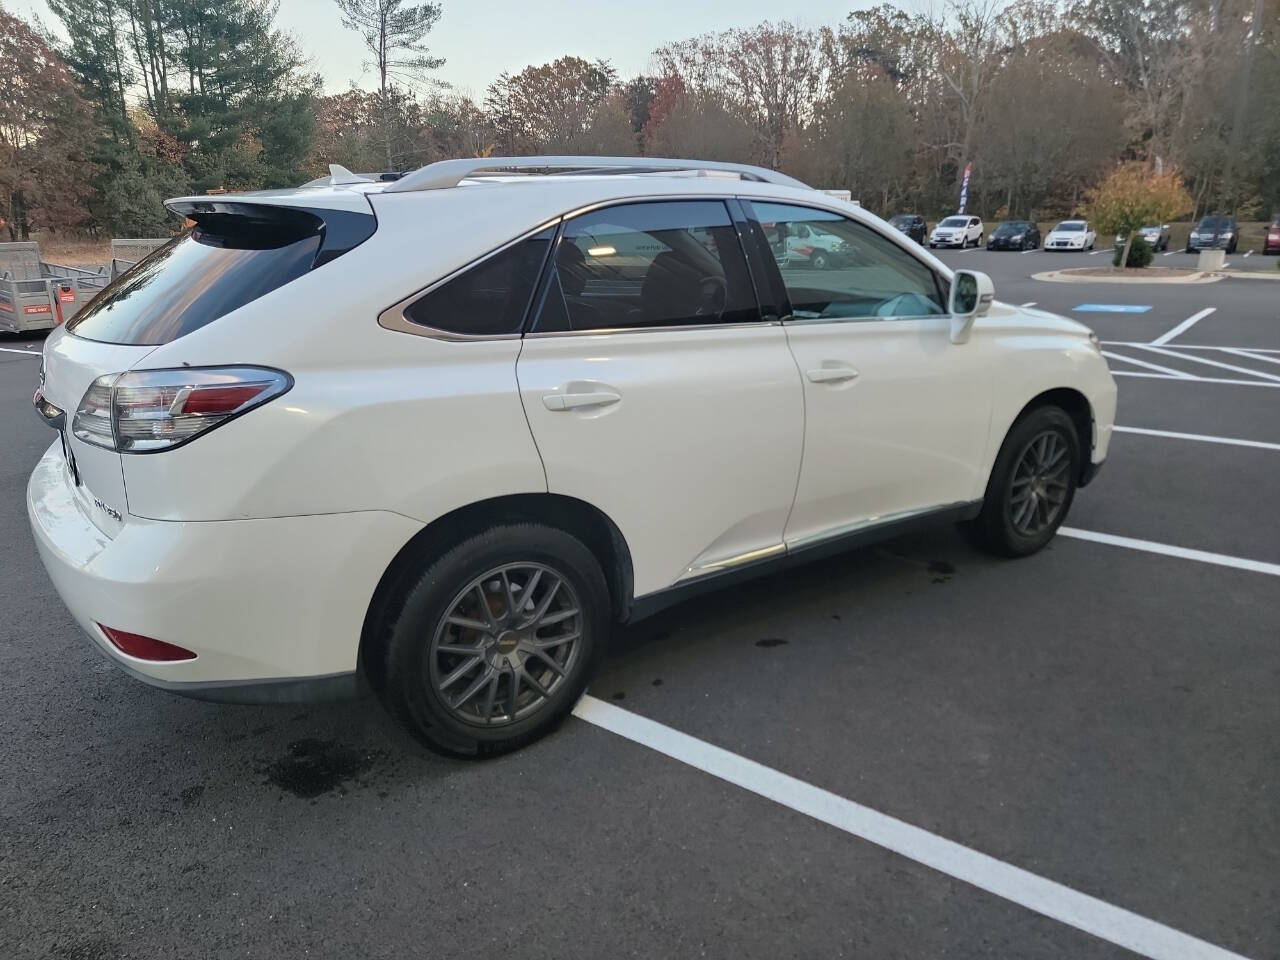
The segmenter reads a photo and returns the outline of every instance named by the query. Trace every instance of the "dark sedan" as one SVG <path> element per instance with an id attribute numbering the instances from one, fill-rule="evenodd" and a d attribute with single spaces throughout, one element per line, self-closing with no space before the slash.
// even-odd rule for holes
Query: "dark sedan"
<path id="1" fill-rule="evenodd" d="M 924 244 L 927 231 L 927 224 L 922 216 L 914 214 L 901 214 L 895 216 L 889 221 L 892 226 L 920 244 Z"/>
<path id="2" fill-rule="evenodd" d="M 1026 220 L 1008 220 L 1000 223 L 989 237 L 986 245 L 988 250 L 1025 250 L 1038 248 L 1041 242 L 1041 235 L 1036 223 Z"/>
<path id="3" fill-rule="evenodd" d="M 1229 254 L 1235 252 L 1238 243 L 1239 229 L 1235 218 L 1223 215 L 1211 215 L 1203 218 L 1189 235 L 1186 247 L 1187 254 L 1202 249 L 1223 249 Z"/>

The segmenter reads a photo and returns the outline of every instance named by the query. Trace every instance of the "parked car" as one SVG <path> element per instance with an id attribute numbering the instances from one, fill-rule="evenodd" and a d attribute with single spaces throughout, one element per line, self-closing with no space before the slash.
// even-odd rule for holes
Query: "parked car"
<path id="1" fill-rule="evenodd" d="M 1038 226 L 1031 220 L 1008 220 L 999 224 L 988 239 L 986 245 L 988 250 L 1028 250 L 1037 248 L 1042 240 Z"/>
<path id="2" fill-rule="evenodd" d="M 1266 230 L 1263 247 L 1263 255 L 1280 254 L 1280 214 L 1276 214 L 1272 219 Z"/>
<path id="3" fill-rule="evenodd" d="M 984 234 L 983 222 L 976 216 L 956 215 L 945 218 L 937 224 L 930 236 L 929 246 L 933 248 L 938 247 L 964 247 L 981 245 Z"/>
<path id="4" fill-rule="evenodd" d="M 1156 252 L 1167 251 L 1170 241 L 1170 228 L 1168 223 L 1142 226 L 1136 233 Z M 1127 238 L 1125 234 L 1116 234 L 1115 241 L 1115 246 L 1123 246 Z"/>
<path id="5" fill-rule="evenodd" d="M 261 702 L 347 695 L 364 676 L 391 713 L 433 749 L 479 756 L 517 747 L 553 728 L 577 701 L 616 621 L 634 621 L 695 592 L 937 522 L 965 521 L 978 541 L 999 555 L 1024 556 L 1045 547 L 1107 455 L 1117 391 L 1093 333 L 1075 321 L 998 302 L 987 275 L 949 268 L 880 219 L 770 169 L 633 157 L 461 159 L 432 164 L 389 184 L 338 171 L 312 188 L 169 200 L 167 208 L 196 226 L 125 273 L 44 344 L 35 409 L 57 435 L 31 474 L 26 499 L 35 542 L 56 589 L 97 648 L 134 678 L 191 697 Z M 857 269 L 819 274 L 774 253 L 762 225 L 794 234 L 801 225 L 838 237 L 855 251 Z M 486 176 L 486 172 L 563 169 L 579 176 Z M 687 170 L 715 170 L 732 176 L 684 177 Z"/>
<path id="6" fill-rule="evenodd" d="M 852 250 L 842 238 L 824 230 L 820 226 L 801 223 L 795 225 L 786 238 L 787 262 L 795 264 L 803 264 L 817 270 L 822 270 L 847 263 Z"/>
<path id="7" fill-rule="evenodd" d="M 1044 250 L 1091 250 L 1095 247 L 1096 233 L 1085 220 L 1066 220 L 1057 224 L 1044 239 Z"/>
<path id="8" fill-rule="evenodd" d="M 1223 249 L 1229 254 L 1236 252 L 1239 236 L 1239 228 L 1234 217 L 1219 215 L 1211 215 L 1202 218 L 1194 229 L 1189 234 L 1185 252 L 1189 253 L 1204 249 Z"/>
<path id="9" fill-rule="evenodd" d="M 890 219 L 890 225 L 902 232 L 918 243 L 924 244 L 928 231 L 925 219 L 917 214 L 899 214 Z"/>

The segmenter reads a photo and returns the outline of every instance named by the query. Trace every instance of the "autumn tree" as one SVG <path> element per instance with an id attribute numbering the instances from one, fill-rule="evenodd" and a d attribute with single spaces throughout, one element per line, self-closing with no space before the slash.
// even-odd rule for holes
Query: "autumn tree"
<path id="1" fill-rule="evenodd" d="M 730 30 L 664 46 L 654 53 L 665 74 L 678 76 L 691 91 L 710 96 L 753 125 L 759 140 L 759 155 L 765 164 L 776 169 L 781 165 L 785 140 L 809 118 L 811 105 L 822 83 L 819 36 L 788 22 L 774 24 L 766 22 L 751 28 Z"/>
<path id="2" fill-rule="evenodd" d="M 1176 173 L 1151 173 L 1142 166 L 1130 164 L 1117 169 L 1096 188 L 1090 196 L 1088 214 L 1090 220 L 1100 233 L 1124 235 L 1126 240 L 1118 262 L 1123 266 L 1128 264 L 1133 237 L 1142 226 L 1172 219 L 1190 211 L 1193 202 Z"/>
<path id="3" fill-rule="evenodd" d="M 497 130 L 500 150 L 509 155 L 542 152 L 569 153 L 594 139 L 591 133 L 599 112 L 617 84 L 617 73 L 606 60 L 588 61 L 574 56 L 565 56 L 546 64 L 530 66 L 516 74 L 502 73 L 488 88 L 485 104 Z"/>
<path id="4" fill-rule="evenodd" d="M 63 60 L 28 25 L 0 8 L 0 220 L 6 221 L 11 240 L 27 240 L 33 229 L 71 229 L 83 224 L 89 215 L 85 204 L 94 170 L 90 157 L 97 132 L 89 105 L 80 96 L 74 79 Z"/>
<path id="5" fill-rule="evenodd" d="M 430 73 L 444 64 L 443 59 L 432 56 L 424 41 L 441 16 L 442 10 L 440 3 L 407 0 L 335 0 L 342 14 L 342 26 L 357 33 L 372 58 L 371 64 L 378 74 L 384 141 L 384 157 L 388 169 L 394 169 L 391 144 L 392 88 L 397 80 L 410 87 L 423 81 Z"/>
<path id="6" fill-rule="evenodd" d="M 721 98 L 710 92 L 681 93 L 659 115 L 648 129 L 645 151 L 648 155 L 742 163 L 759 163 L 759 138 L 757 130 L 739 115 Z"/>

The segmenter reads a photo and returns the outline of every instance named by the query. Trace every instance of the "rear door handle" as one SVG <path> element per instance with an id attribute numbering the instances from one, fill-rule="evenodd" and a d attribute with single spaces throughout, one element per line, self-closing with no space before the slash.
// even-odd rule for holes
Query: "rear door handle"
<path id="1" fill-rule="evenodd" d="M 615 392 L 603 390 L 548 394 L 543 396 L 543 404 L 548 410 L 558 411 L 607 406 L 621 401 L 621 396 Z"/>
<path id="2" fill-rule="evenodd" d="M 846 365 L 821 367 L 808 370 L 805 375 L 812 383 L 826 383 L 841 382 L 856 379 L 859 375 L 857 370 Z"/>

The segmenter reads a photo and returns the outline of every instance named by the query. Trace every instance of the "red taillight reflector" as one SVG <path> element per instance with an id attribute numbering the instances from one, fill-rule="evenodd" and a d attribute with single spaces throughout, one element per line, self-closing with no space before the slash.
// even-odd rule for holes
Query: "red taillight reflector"
<path id="1" fill-rule="evenodd" d="M 98 624 L 107 639 L 120 651 L 130 656 L 141 659 L 164 662 L 170 662 L 196 659 L 196 654 L 179 646 L 144 636 L 111 628 Z"/>
<path id="2" fill-rule="evenodd" d="M 186 414 L 224 414 L 232 412 L 270 388 L 271 383 L 240 385 L 202 387 L 191 392 L 184 403 L 180 412 Z"/>

